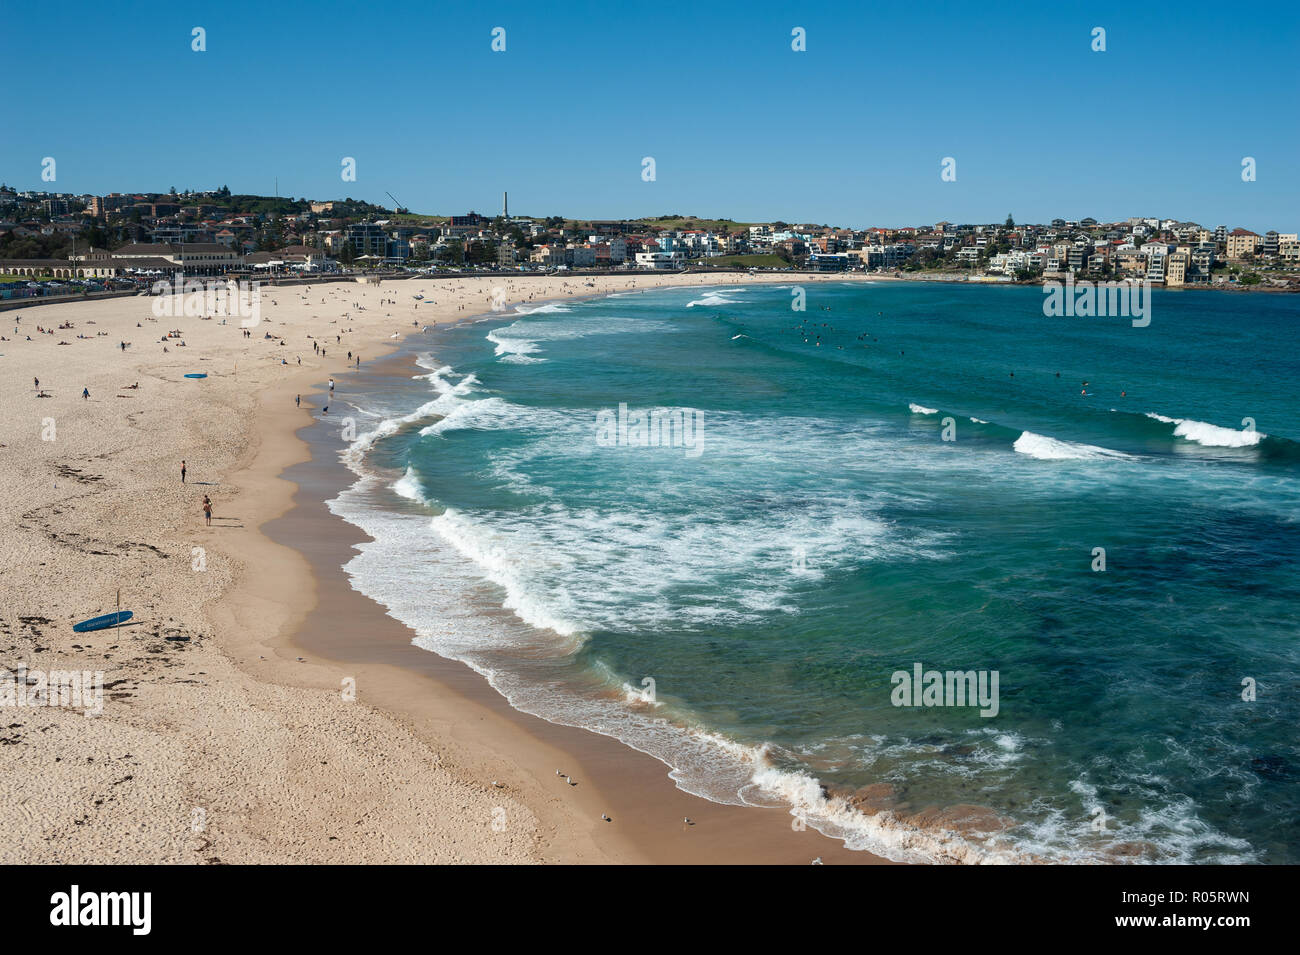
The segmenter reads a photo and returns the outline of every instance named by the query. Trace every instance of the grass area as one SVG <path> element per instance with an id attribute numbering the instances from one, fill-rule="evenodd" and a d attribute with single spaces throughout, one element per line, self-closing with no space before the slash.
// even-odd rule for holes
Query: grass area
<path id="1" fill-rule="evenodd" d="M 0 274 L 0 283 L 10 283 L 17 282 L 24 283 L 33 281 L 37 282 L 48 281 L 58 281 L 65 282 L 70 281 L 66 278 L 57 278 L 52 275 L 37 275 L 35 276 Z"/>
<path id="2" fill-rule="evenodd" d="M 653 226 L 665 229 L 680 230 L 703 230 L 719 232 L 724 228 L 731 232 L 746 231 L 751 223 L 744 223 L 726 219 L 714 219 L 683 217 L 645 217 L 631 221 L 644 223 L 648 226 Z"/>
<path id="3" fill-rule="evenodd" d="M 751 254 L 749 255 L 737 255 L 710 257 L 691 261 L 691 266 L 725 268 L 787 268 L 789 264 L 775 254 Z"/>
<path id="4" fill-rule="evenodd" d="M 449 221 L 449 216 L 426 215 L 411 213 L 388 213 L 375 217 L 381 219 L 387 219 L 392 221 L 412 223 L 422 223 L 426 222 L 441 225 Z"/>

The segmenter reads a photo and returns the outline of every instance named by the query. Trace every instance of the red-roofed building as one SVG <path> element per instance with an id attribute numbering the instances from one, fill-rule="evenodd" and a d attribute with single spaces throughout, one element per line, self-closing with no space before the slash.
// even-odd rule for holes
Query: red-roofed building
<path id="1" fill-rule="evenodd" d="M 1262 245 L 1262 240 L 1259 235 L 1248 230 L 1238 228 L 1229 233 L 1226 239 L 1226 255 L 1229 260 L 1240 259 L 1248 254 L 1252 255 L 1256 253 Z"/>

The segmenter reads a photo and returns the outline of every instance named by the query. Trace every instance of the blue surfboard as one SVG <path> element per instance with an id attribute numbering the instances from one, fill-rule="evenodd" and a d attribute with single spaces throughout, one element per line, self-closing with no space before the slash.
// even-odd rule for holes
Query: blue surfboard
<path id="1" fill-rule="evenodd" d="M 133 618 L 133 611 L 120 611 L 88 619 L 73 625 L 73 632 L 85 632 L 103 629 L 119 625 Z"/>
<path id="2" fill-rule="evenodd" d="M 192 379 L 202 379 L 207 377 L 206 373 L 185 373 L 184 377 Z"/>

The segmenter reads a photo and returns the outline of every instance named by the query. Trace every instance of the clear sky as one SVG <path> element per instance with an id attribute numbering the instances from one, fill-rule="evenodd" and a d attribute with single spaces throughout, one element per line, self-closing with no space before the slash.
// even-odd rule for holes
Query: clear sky
<path id="1" fill-rule="evenodd" d="M 7 110 L 0 146 L 0 179 L 18 188 L 91 193 L 218 188 L 285 196 L 364 199 L 389 205 L 388 191 L 415 212 L 496 214 L 506 188 L 515 214 L 610 218 L 676 213 L 750 221 L 780 219 L 854 227 L 959 222 L 1160 216 L 1291 233 L 1300 229 L 1300 127 L 1297 122 L 1300 13 L 1293 3 L 773 3 L 550 3 L 336 2 L 108 3 L 7 3 L 0 37 Z M 41 182 L 41 160 L 56 158 L 57 182 Z M 341 181 L 342 157 L 356 158 L 356 182 Z M 942 158 L 956 159 L 956 182 L 940 181 Z M 1256 159 L 1256 182 L 1242 182 L 1242 157 Z M 806 29 L 806 52 L 791 50 L 792 28 Z M 206 29 L 206 52 L 191 50 L 193 27 Z M 506 52 L 493 52 L 491 30 L 506 29 Z M 1106 29 L 1106 52 L 1091 50 L 1096 26 Z M 656 159 L 656 181 L 640 177 L 645 156 Z"/>

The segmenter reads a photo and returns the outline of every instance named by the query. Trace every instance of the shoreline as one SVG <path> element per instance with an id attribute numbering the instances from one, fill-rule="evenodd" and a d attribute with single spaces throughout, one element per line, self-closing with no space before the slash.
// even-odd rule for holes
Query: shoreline
<path id="1" fill-rule="evenodd" d="M 662 764 L 615 741 L 515 713 L 477 673 L 409 645 L 409 634 L 332 569 L 262 533 L 262 526 L 320 509 L 329 519 L 311 523 L 340 557 L 362 533 L 327 512 L 309 476 L 284 472 L 308 459 L 314 383 L 349 374 L 341 351 L 360 351 L 368 367 L 403 343 L 413 326 L 461 321 L 486 311 L 492 279 L 435 286 L 429 300 L 411 305 L 418 283 L 270 288 L 257 338 L 221 321 L 151 318 L 151 299 L 133 297 L 5 313 L 15 326 L 0 397 L 16 410 L 0 447 L 11 485 L 0 499 L 0 514 L 14 529 L 3 544 L 10 615 L 0 615 L 2 664 L 48 670 L 93 663 L 104 671 L 104 713 L 96 719 L 58 707 L 8 709 L 6 744 L 0 753 L 0 818 L 15 835 L 0 851 L 0 861 L 133 863 L 744 862 L 874 861 L 814 832 L 793 832 L 786 811 L 719 806 L 677 790 Z M 645 282 L 620 276 L 588 284 L 555 277 L 512 283 L 511 305 L 667 285 L 746 285 L 757 279 L 742 273 Z M 67 624 L 113 607 L 115 590 L 137 618 L 123 627 L 74 635 Z M 309 629 L 322 615 L 341 637 L 335 649 L 380 659 L 327 661 Z M 367 641 L 353 640 L 331 612 L 334 599 L 347 603 Z M 204 492 L 214 499 L 214 523 L 206 527 L 197 503 Z M 335 357 L 299 352 L 304 338 L 324 342 Z M 37 378 L 53 399 L 39 402 L 24 383 Z M 58 440 L 41 438 L 41 422 L 58 422 Z M 355 702 L 339 690 L 348 675 L 357 679 Z M 580 783 L 572 788 L 553 774 L 559 767 Z M 178 481 L 181 458 L 189 460 L 189 482 Z M 200 369 L 208 375 L 201 383 L 182 376 Z M 37 336 L 47 320 L 61 329 Z M 182 330 L 158 339 L 169 322 Z M 829 274 L 803 281 L 845 281 Z"/>
<path id="2" fill-rule="evenodd" d="M 543 844 L 545 862 L 807 864 L 815 857 L 837 864 L 889 863 L 869 853 L 851 850 L 813 830 L 793 831 L 788 810 L 716 804 L 676 788 L 664 763 L 608 736 L 548 721 L 515 709 L 479 674 L 466 665 L 413 645 L 414 631 L 389 615 L 384 607 L 353 588 L 342 566 L 369 535 L 329 510 L 325 502 L 356 482 L 356 476 L 335 458 L 318 422 L 298 430 L 297 437 L 308 446 L 310 457 L 288 468 L 283 477 L 298 487 L 291 510 L 263 526 L 268 537 L 306 555 L 319 590 L 317 604 L 283 645 L 283 653 L 329 663 L 356 678 L 360 699 L 367 699 L 362 686 L 382 686 L 383 700 L 377 704 L 433 744 L 456 740 L 458 769 L 502 781 L 539 815 L 539 831 L 553 833 Z M 420 371 L 402 361 L 389 375 Z M 559 768 L 579 782 L 572 787 L 554 773 Z M 354 632 L 365 632 L 364 643 L 350 637 Z"/>
<path id="3" fill-rule="evenodd" d="M 846 849 L 841 842 L 809 828 L 794 830 L 788 809 L 718 804 L 679 789 L 670 777 L 671 766 L 618 740 L 586 729 L 555 723 L 514 708 L 482 675 L 465 665 L 414 645 L 415 632 L 391 616 L 383 605 L 355 589 L 343 567 L 356 553 L 355 546 L 371 539 L 362 529 L 331 512 L 325 503 L 356 483 L 356 475 L 340 461 L 322 420 L 294 430 L 304 452 L 279 475 L 295 488 L 290 508 L 258 529 L 266 537 L 306 557 L 316 589 L 316 603 L 277 648 L 283 655 L 327 663 L 356 680 L 359 698 L 375 704 L 434 747 L 456 740 L 455 771 L 500 781 L 537 814 L 543 861 L 654 864 L 807 864 L 817 857 L 829 864 L 897 864 L 869 852 Z M 406 349 L 413 334 L 377 362 L 373 374 L 390 377 L 423 373 Z M 610 290 L 587 290 L 528 301 L 531 306 L 602 297 Z M 490 321 L 499 314 L 490 312 L 462 316 L 457 323 Z M 377 703 L 360 689 L 371 684 L 382 687 L 383 700 Z M 558 768 L 579 782 L 573 787 L 556 775 Z M 735 284 L 726 282 L 694 283 L 708 287 Z M 354 632 L 365 632 L 364 643 L 351 638 Z"/>

